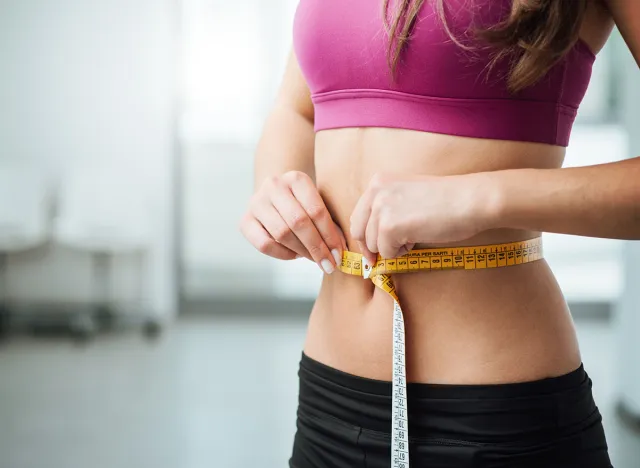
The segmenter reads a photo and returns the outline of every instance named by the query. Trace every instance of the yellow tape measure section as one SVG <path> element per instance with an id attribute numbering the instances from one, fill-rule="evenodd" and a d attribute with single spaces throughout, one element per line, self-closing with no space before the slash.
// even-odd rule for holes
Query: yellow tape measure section
<path id="1" fill-rule="evenodd" d="M 346 251 L 344 252 L 342 262 L 339 268 L 342 272 L 353 275 L 374 278 L 378 275 L 386 275 L 408 273 L 415 271 L 426 271 L 452 269 L 464 269 L 468 270 L 496 268 L 528 263 L 543 258 L 541 237 L 528 240 L 509 243 L 467 247 L 435 248 L 414 250 L 400 257 L 389 259 L 378 258 L 376 264 L 367 269 L 362 254 Z"/>
<path id="2" fill-rule="evenodd" d="M 542 241 L 541 236 L 530 240 L 499 244 L 494 244 L 466 247 L 432 248 L 414 250 L 400 257 L 389 259 L 378 258 L 375 265 L 369 266 L 360 253 L 345 251 L 338 269 L 345 273 L 371 279 L 374 284 L 391 295 L 394 299 L 398 300 L 393 283 L 390 275 L 408 273 L 418 271 L 431 271 L 451 269 L 470 270 L 497 268 L 529 263 L 543 258 Z"/>

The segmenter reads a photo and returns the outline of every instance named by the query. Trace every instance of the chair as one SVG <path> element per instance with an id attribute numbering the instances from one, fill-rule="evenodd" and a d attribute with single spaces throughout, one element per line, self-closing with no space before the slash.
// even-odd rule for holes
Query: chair
<path id="1" fill-rule="evenodd" d="M 82 167 L 67 171 L 61 178 L 58 215 L 54 224 L 53 238 L 57 244 L 88 253 L 92 259 L 92 279 L 95 310 L 93 314 L 77 314 L 69 325 L 77 337 L 86 338 L 96 332 L 101 322 L 111 324 L 116 318 L 110 282 L 113 255 L 123 254 L 140 255 L 142 271 L 146 265 L 145 258 L 152 239 L 151 226 L 153 218 L 144 179 L 136 174 L 110 166 L 106 167 Z M 141 279 L 138 289 L 141 303 L 143 303 L 144 289 Z"/>
<path id="2" fill-rule="evenodd" d="M 0 335 L 5 335 L 9 327 L 10 315 L 6 278 L 6 264 L 9 254 L 26 251 L 43 245 L 50 239 L 53 196 L 51 180 L 47 172 L 38 166 L 25 164 L 0 165 Z"/>

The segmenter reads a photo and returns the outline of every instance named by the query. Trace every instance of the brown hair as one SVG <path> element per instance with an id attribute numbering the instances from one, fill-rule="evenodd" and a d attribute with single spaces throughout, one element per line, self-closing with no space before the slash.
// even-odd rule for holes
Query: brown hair
<path id="1" fill-rule="evenodd" d="M 516 92 L 535 83 L 572 48 L 578 39 L 579 30 L 586 10 L 588 0 L 513 0 L 511 14 L 503 21 L 487 29 L 473 31 L 477 37 L 495 49 L 489 67 L 489 71 L 499 60 L 511 59 L 511 66 L 507 81 L 510 91 Z M 400 0 L 396 10 L 390 20 L 388 14 L 389 0 L 383 0 L 383 16 L 390 39 L 388 50 L 388 64 L 394 75 L 403 50 L 409 41 L 411 32 L 419 12 L 425 0 Z M 445 29 L 452 41 L 466 50 L 472 50 L 470 46 L 463 44 L 448 27 L 445 15 L 444 0 L 433 0 Z"/>

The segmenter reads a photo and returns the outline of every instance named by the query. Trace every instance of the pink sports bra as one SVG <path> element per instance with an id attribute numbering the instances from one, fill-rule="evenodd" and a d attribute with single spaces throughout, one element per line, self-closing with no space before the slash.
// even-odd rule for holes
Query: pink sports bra
<path id="1" fill-rule="evenodd" d="M 507 90 L 506 79 L 508 63 L 498 63 L 489 75 L 486 70 L 490 52 L 482 47 L 471 53 L 462 49 L 449 38 L 431 0 L 424 3 L 414 27 L 412 37 L 399 62 L 395 82 L 391 79 L 387 61 L 388 38 L 383 26 L 381 0 L 300 0 L 295 16 L 294 31 L 294 50 L 311 92 L 315 111 L 315 131 L 348 127 L 387 127 L 472 137 L 537 142 L 567 147 L 573 122 L 588 85 L 595 56 L 583 41 L 579 41 L 562 60 L 536 84 L 514 95 Z M 510 10 L 512 0 L 446 0 L 447 21 L 452 33 L 461 36 L 472 24 L 484 27 L 498 23 Z"/>

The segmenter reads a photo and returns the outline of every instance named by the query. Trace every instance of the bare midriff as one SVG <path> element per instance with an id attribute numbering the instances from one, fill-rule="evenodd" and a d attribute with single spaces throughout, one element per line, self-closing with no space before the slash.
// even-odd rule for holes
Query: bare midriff
<path id="1" fill-rule="evenodd" d="M 450 384 L 484 384 L 527 381 L 565 374 L 577 368 L 581 360 L 572 319 L 560 289 L 546 261 L 540 261 L 492 270 L 453 270 L 413 273 L 394 276 L 405 320 L 408 381 Z M 346 128 L 316 133 L 315 154 L 316 184 L 331 214 L 345 234 L 349 250 L 359 252 L 358 244 L 351 238 L 349 220 L 354 207 L 374 173 L 450 175 L 518 168 L 561 168 L 565 153 L 565 148 L 535 143 L 480 139 L 385 128 Z M 320 292 L 311 314 L 304 350 L 309 357 L 345 372 L 373 379 L 390 380 L 392 369 L 392 299 L 368 280 L 337 271 L 324 277 Z M 501 229 L 484 232 L 465 242 L 433 245 L 421 244 L 415 248 L 504 243 L 538 237 L 540 232 Z"/>

